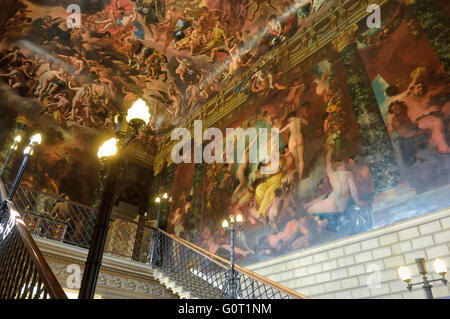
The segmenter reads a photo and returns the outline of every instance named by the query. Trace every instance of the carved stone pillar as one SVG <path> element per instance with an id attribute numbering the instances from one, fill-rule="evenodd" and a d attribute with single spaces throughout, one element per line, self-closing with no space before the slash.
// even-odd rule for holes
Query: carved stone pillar
<path id="1" fill-rule="evenodd" d="M 414 11 L 420 23 L 432 45 L 435 52 L 444 66 L 445 69 L 448 73 L 450 70 L 450 26 L 448 17 L 443 9 L 435 0 L 411 0 L 410 6 Z"/>
<path id="2" fill-rule="evenodd" d="M 366 161 L 370 168 L 372 178 L 375 184 L 377 193 L 397 185 L 400 179 L 399 168 L 395 159 L 394 150 L 392 145 L 374 93 L 372 89 L 371 82 L 366 71 L 355 42 L 355 34 L 358 28 L 356 24 L 346 30 L 342 31 L 339 35 L 333 42 L 334 47 L 338 51 L 343 63 L 346 80 L 348 84 L 353 107 L 360 129 L 361 138 L 363 147 L 363 152 L 366 156 Z"/>

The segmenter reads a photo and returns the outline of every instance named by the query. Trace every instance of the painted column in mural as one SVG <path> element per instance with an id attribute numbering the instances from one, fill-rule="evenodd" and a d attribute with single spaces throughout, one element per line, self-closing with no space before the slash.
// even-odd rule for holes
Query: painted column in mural
<path id="1" fill-rule="evenodd" d="M 392 145 L 375 96 L 371 88 L 371 83 L 357 48 L 355 41 L 355 36 L 358 26 L 354 25 L 348 29 L 341 32 L 337 38 L 332 43 L 342 59 L 344 67 L 346 79 L 349 87 L 353 108 L 359 124 L 364 155 L 366 153 L 366 160 L 370 168 L 377 192 L 381 192 L 397 185 L 400 179 L 398 164 L 395 159 L 394 150 Z"/>
<path id="2" fill-rule="evenodd" d="M 435 0 L 411 0 L 411 6 L 415 12 L 416 16 L 430 41 L 437 55 L 444 66 L 445 69 L 448 73 L 450 70 L 450 27 L 448 23 L 448 17 L 444 11 Z"/>
<path id="3" fill-rule="evenodd" d="M 149 238 L 151 234 L 145 226 L 148 215 L 145 214 L 149 211 L 151 200 L 152 194 L 150 191 L 152 190 L 153 182 L 155 178 L 153 174 L 153 170 L 150 169 L 148 173 L 150 174 L 151 180 L 146 190 L 147 190 L 147 194 L 144 198 L 146 199 L 141 201 L 139 206 L 138 223 L 135 239 L 133 250 L 133 255 L 132 259 L 136 261 L 146 262 L 148 249 L 145 245 L 149 243 Z"/>
<path id="4" fill-rule="evenodd" d="M 175 169 L 175 164 L 171 164 L 165 168 L 161 174 L 163 174 L 163 178 L 160 187 L 162 187 L 162 193 L 166 192 L 170 195 L 172 188 L 173 181 Z M 159 227 L 164 230 L 167 230 L 168 219 L 170 212 L 170 202 L 167 200 L 165 200 L 161 202 L 161 209 L 160 222 Z"/>
<path id="5" fill-rule="evenodd" d="M 195 164 L 195 170 L 193 179 L 192 184 L 192 193 L 197 196 L 193 196 L 192 207 L 189 213 L 187 229 L 188 229 L 189 238 L 188 240 L 193 243 L 198 244 L 197 240 L 200 229 L 203 210 L 203 197 L 202 199 L 203 191 L 203 181 L 205 169 L 205 163 Z"/>

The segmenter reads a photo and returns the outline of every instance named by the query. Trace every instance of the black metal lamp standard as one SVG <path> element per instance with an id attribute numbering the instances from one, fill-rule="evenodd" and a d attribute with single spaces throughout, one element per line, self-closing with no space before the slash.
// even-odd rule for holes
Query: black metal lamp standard
<path id="1" fill-rule="evenodd" d="M 167 200 L 168 198 L 168 194 L 166 193 L 162 194 L 164 195 L 159 195 L 155 200 L 155 202 L 158 206 L 157 216 L 156 223 L 156 228 L 160 227 L 159 226 L 160 221 L 161 205 L 162 205 L 161 201 L 163 200 Z"/>
<path id="2" fill-rule="evenodd" d="M 105 184 L 93 234 L 80 288 L 79 299 L 93 299 L 97 281 L 100 270 L 109 223 L 114 202 L 115 195 L 119 173 L 122 151 L 136 138 L 138 131 L 147 125 L 150 120 L 149 108 L 142 99 L 138 99 L 128 111 L 126 116 L 122 113 L 118 115 L 115 137 L 107 141 L 100 147 L 97 155 L 106 167 L 106 171 Z M 131 135 L 129 132 L 131 127 Z"/>
<path id="3" fill-rule="evenodd" d="M 11 200 L 13 199 L 22 178 L 24 172 L 28 163 L 29 159 L 32 155 L 35 148 L 42 142 L 42 137 L 39 133 L 32 136 L 28 145 L 24 150 L 24 157 L 22 161 L 22 163 L 18 172 L 16 176 L 13 184 L 8 194 L 7 200 Z"/>
<path id="4" fill-rule="evenodd" d="M 160 242 L 159 232 L 154 232 L 153 234 L 152 247 L 152 251 L 150 263 L 155 266 L 160 264 L 160 257 L 157 248 L 159 248 Z M 162 200 L 168 200 L 168 195 L 169 194 L 165 193 L 162 195 L 160 195 L 156 197 L 155 202 L 158 206 L 157 213 L 155 228 L 157 229 L 159 228 L 160 220 L 160 216 L 161 210 Z"/>
<path id="5" fill-rule="evenodd" d="M 411 273 L 408 268 L 403 266 L 399 268 L 399 277 L 407 284 L 407 288 L 411 293 L 413 285 L 414 286 L 423 284 L 422 288 L 425 290 L 425 294 L 428 299 L 433 299 L 432 288 L 431 282 L 441 281 L 445 285 L 447 284 L 447 280 L 445 278 L 447 271 L 447 267 L 444 262 L 439 259 L 436 259 L 434 264 L 435 272 L 443 277 L 442 278 L 431 280 L 428 279 L 426 275 L 428 273 L 426 267 L 426 262 L 424 258 L 419 258 L 415 260 L 417 265 L 420 273 L 423 277 L 422 280 L 424 281 L 412 284 L 411 281 Z"/>
<path id="6" fill-rule="evenodd" d="M 17 149 L 19 144 L 20 144 L 22 138 L 21 135 L 17 135 L 14 139 L 9 152 L 0 173 L 0 177 L 3 177 L 6 170 L 12 158 L 12 157 Z"/>
<path id="7" fill-rule="evenodd" d="M 1 205 L 0 210 L 0 223 L 4 217 L 6 218 L 3 213 L 7 206 L 7 201 L 11 201 L 14 197 L 16 191 L 19 185 L 29 160 L 32 155 L 34 150 L 42 141 L 42 137 L 39 133 L 32 136 L 28 145 L 24 150 L 24 157 L 22 161 L 21 165 L 6 199 L 4 199 Z M 6 167 L 6 162 L 5 165 Z"/>
<path id="8" fill-rule="evenodd" d="M 242 215 L 238 214 L 235 220 L 233 215 L 230 215 L 230 225 L 227 220 L 222 221 L 222 226 L 226 233 L 230 229 L 230 268 L 228 285 L 228 293 L 231 299 L 235 299 L 238 295 L 239 290 L 237 276 L 235 269 L 234 260 L 234 250 L 235 228 L 236 223 L 240 227 L 242 223 L 243 219 Z"/>

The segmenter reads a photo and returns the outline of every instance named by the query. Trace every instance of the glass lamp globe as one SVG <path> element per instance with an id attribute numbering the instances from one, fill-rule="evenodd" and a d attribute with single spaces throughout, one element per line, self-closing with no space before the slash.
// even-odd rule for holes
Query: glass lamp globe
<path id="1" fill-rule="evenodd" d="M 240 214 L 239 213 L 236 217 L 236 222 L 240 224 L 241 223 L 243 222 L 243 216 Z"/>
<path id="2" fill-rule="evenodd" d="M 111 138 L 111 139 L 107 141 L 100 147 L 98 152 L 97 155 L 100 159 L 105 158 L 112 156 L 114 156 L 117 152 L 117 144 L 118 140 L 115 138 Z"/>
<path id="3" fill-rule="evenodd" d="M 161 201 L 160 197 L 157 197 L 155 200 L 156 203 L 160 203 Z"/>
<path id="4" fill-rule="evenodd" d="M 138 129 L 143 126 L 147 125 L 150 121 L 151 116 L 149 112 L 149 108 L 143 99 L 138 99 L 132 106 L 128 111 L 126 118 L 127 121 L 133 128 Z"/>
<path id="5" fill-rule="evenodd" d="M 399 276 L 401 280 L 405 282 L 409 282 L 411 279 L 411 274 L 408 268 L 403 266 L 399 268 Z"/>
<path id="6" fill-rule="evenodd" d="M 33 150 L 31 146 L 27 146 L 24 150 L 24 155 L 32 155 L 33 151 Z"/>
<path id="7" fill-rule="evenodd" d="M 166 193 L 164 193 L 162 197 L 164 198 L 162 199 L 168 199 L 168 194 Z"/>
<path id="8" fill-rule="evenodd" d="M 17 144 L 20 143 L 22 138 L 21 135 L 17 135 L 14 139 L 14 140 Z"/>
<path id="9" fill-rule="evenodd" d="M 222 224 L 222 226 L 224 229 L 228 229 L 229 225 L 227 220 L 224 220 Z"/>
<path id="10" fill-rule="evenodd" d="M 30 144 L 35 145 L 37 145 L 41 144 L 42 140 L 42 138 L 41 134 L 38 133 L 38 134 L 33 135 L 30 140 Z"/>
<path id="11" fill-rule="evenodd" d="M 447 273 L 447 267 L 445 263 L 441 260 L 440 259 L 436 259 L 434 265 L 435 270 L 437 274 L 444 275 Z"/>
<path id="12" fill-rule="evenodd" d="M 14 141 L 10 148 L 12 150 L 17 150 L 18 146 L 18 143 L 19 145 L 21 141 L 21 137 L 22 136 L 18 135 L 14 138 Z"/>

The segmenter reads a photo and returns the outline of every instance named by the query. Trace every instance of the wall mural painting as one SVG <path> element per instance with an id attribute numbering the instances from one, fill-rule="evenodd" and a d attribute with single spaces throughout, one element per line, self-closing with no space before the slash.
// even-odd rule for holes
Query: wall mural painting
<path id="1" fill-rule="evenodd" d="M 416 17 L 408 6 L 400 5 L 390 7 L 390 12 L 383 13 L 390 18 L 383 22 L 382 29 L 375 31 L 367 31 L 359 35 L 358 40 L 359 50 L 369 76 L 382 114 L 393 144 L 401 171 L 402 179 L 400 195 L 410 197 L 409 203 L 399 206 L 395 211 L 386 214 L 382 223 L 386 224 L 395 220 L 408 218 L 450 205 L 448 194 L 450 181 L 450 97 L 449 76 L 434 51 L 432 45 Z"/>
<path id="2" fill-rule="evenodd" d="M 75 126 L 65 131 L 48 121 L 36 122 L 18 114 L 15 110 L 8 108 L 0 108 L 0 116 L 2 123 L 0 130 L 4 143 L 0 155 L 3 160 L 7 157 L 12 140 L 17 132 L 23 136 L 22 148 L 17 152 L 5 173 L 4 178 L 12 182 L 22 162 L 22 150 L 30 135 L 37 131 L 41 132 L 44 137 L 44 143 L 35 150 L 22 179 L 21 185 L 77 202 L 89 205 L 93 203 L 95 186 L 98 182 L 98 176 L 99 166 L 95 148 L 95 137 L 91 132 L 81 131 Z M 8 103 L 17 103 L 15 105 L 26 113 L 28 108 L 34 105 L 22 99 L 16 100 L 17 96 L 9 96 Z M 36 120 L 34 116 L 28 117 Z"/>
<path id="3" fill-rule="evenodd" d="M 313 245 L 370 228 L 370 218 L 367 211 L 374 194 L 374 187 L 368 167 L 360 153 L 358 126 L 354 116 L 346 87 L 342 65 L 339 61 L 333 64 L 324 59 L 308 71 L 301 73 L 296 69 L 291 73 L 296 78 L 285 86 L 280 82 L 277 89 L 271 92 L 261 104 L 247 112 L 251 114 L 230 127 L 255 128 L 279 128 L 281 133 L 280 138 L 281 165 L 273 175 L 261 175 L 261 164 L 242 163 L 230 164 L 196 164 L 202 167 L 202 172 L 195 168 L 194 184 L 197 174 L 202 180 L 197 187 L 193 186 L 194 192 L 201 200 L 193 203 L 192 193 L 183 193 L 176 211 L 171 211 L 170 216 L 184 215 L 186 221 L 193 218 L 193 209 L 199 212 L 200 225 L 193 235 L 191 231 L 189 240 L 197 243 L 209 251 L 226 256 L 229 252 L 229 236 L 222 231 L 221 222 L 230 214 L 243 214 L 245 224 L 237 231 L 236 254 L 241 261 L 250 262 Z M 346 226 L 346 222 L 356 215 L 362 220 L 360 229 Z M 179 224 L 179 229 L 189 229 L 185 224 Z M 256 141 L 247 141 L 247 147 Z M 178 236 L 184 233 L 174 231 Z M 174 179 L 178 181 L 176 173 Z"/>
<path id="4" fill-rule="evenodd" d="M 263 59 L 270 50 L 304 28 L 333 4 L 335 0 L 296 1 L 274 0 L 270 2 L 255 0 L 204 0 L 184 1 L 162 0 L 107 0 L 103 1 L 65 0 L 46 1 L 36 0 L 17 0 L 13 7 L 13 14 L 2 28 L 0 36 L 0 85 L 5 107 L 11 108 L 39 125 L 54 127 L 61 134 L 61 148 L 75 147 L 69 140 L 82 136 L 97 141 L 99 132 L 107 133 L 113 130 L 115 117 L 118 112 L 127 108 L 139 97 L 143 97 L 151 107 L 152 120 L 139 137 L 139 142 L 144 149 L 153 150 L 159 137 L 194 112 L 207 100 L 225 88 L 254 63 Z M 81 28 L 68 28 L 66 20 L 71 13 L 66 11 L 68 4 L 79 4 L 81 8 Z M 261 90 L 260 82 L 251 84 L 254 90 Z M 16 103 L 20 97 L 23 103 Z"/>
<path id="5" fill-rule="evenodd" d="M 177 183 L 173 183 L 167 191 L 171 194 L 169 200 L 169 212 L 163 212 L 168 214 L 167 223 L 167 231 L 183 238 L 189 238 L 189 234 L 191 217 L 191 211 L 194 194 L 193 181 L 195 173 L 195 164 L 183 163 L 175 166 L 174 177 L 177 181 Z M 198 192 L 195 196 L 201 196 Z"/>
<path id="6" fill-rule="evenodd" d="M 449 206 L 448 188 L 450 184 L 449 147 L 449 97 L 448 76 L 436 53 L 435 42 L 430 41 L 410 7 L 400 2 L 394 2 L 382 10 L 384 19 L 381 29 L 369 30 L 362 28 L 357 35 L 356 45 L 372 85 L 371 89 L 377 101 L 399 165 L 400 181 L 385 189 L 377 190 L 371 172 L 372 155 L 366 154 L 368 148 L 361 146 L 362 140 L 354 111 L 355 99 L 367 101 L 372 97 L 363 97 L 353 88 L 353 97 L 349 97 L 349 80 L 341 60 L 330 54 L 330 58 L 319 62 L 306 73 L 298 68 L 272 78 L 272 88 L 260 86 L 248 79 L 242 79 L 235 88 L 248 95 L 247 109 L 243 110 L 232 127 L 275 127 L 281 129 L 280 151 L 282 155 L 282 163 L 278 172 L 270 176 L 261 176 L 259 164 L 202 164 L 192 168 L 192 174 L 203 176 L 202 183 L 193 189 L 200 199 L 195 203 L 181 199 L 181 206 L 186 205 L 184 221 L 193 218 L 202 220 L 194 231 L 177 233 L 214 253 L 229 257 L 229 235 L 222 230 L 221 221 L 232 213 L 244 215 L 244 224 L 236 233 L 236 253 L 240 264 L 248 264 L 396 222 Z M 256 72 L 271 74 L 272 65 L 262 65 Z"/>
<path id="7" fill-rule="evenodd" d="M 47 142 L 40 147 L 24 181 L 27 185 L 59 195 L 69 193 L 72 200 L 91 205 L 98 178 L 98 162 L 95 158 L 96 148 L 113 130 L 115 115 L 128 108 L 137 98 L 144 98 L 151 107 L 152 119 L 137 141 L 151 153 L 163 135 L 189 117 L 208 100 L 231 86 L 235 92 L 246 95 L 248 102 L 229 127 L 280 128 L 281 164 L 277 173 L 262 176 L 260 164 L 182 164 L 169 166 L 147 186 L 128 180 L 120 198 L 145 196 L 137 192 L 148 186 L 154 196 L 161 187 L 172 194 L 169 203 L 162 205 L 163 225 L 169 231 L 200 245 L 213 253 L 229 256 L 229 236 L 221 229 L 221 221 L 231 213 L 244 215 L 244 225 L 237 231 L 236 252 L 240 264 L 250 263 L 347 236 L 449 206 L 450 165 L 448 52 L 442 30 L 448 30 L 441 17 L 450 7 L 445 1 L 392 1 L 382 7 L 382 28 L 367 30 L 363 20 L 360 24 L 355 47 L 347 47 L 338 54 L 330 51 L 309 57 L 312 66 L 302 69 L 295 67 L 283 72 L 267 58 L 274 48 L 298 34 L 328 11 L 337 0 L 181 0 L 53 0 L 19 0 L 14 3 L 13 14 L 0 31 L 0 102 L 1 142 L 9 143 L 14 122 L 25 124 L 31 130 L 43 130 Z M 370 102 L 376 99 L 394 150 L 401 181 L 389 184 L 388 190 L 378 180 L 384 171 L 370 148 L 377 150 L 385 130 L 380 116 L 375 128 L 359 129 L 372 119 L 362 119 L 365 109 L 375 118 Z M 68 28 L 66 6 L 77 2 L 81 7 L 81 28 Z M 374 97 L 360 87 L 368 75 Z M 437 6 L 432 14 L 426 2 Z M 347 70 L 357 68 L 357 77 Z M 245 73 L 255 65 L 253 74 Z M 18 158 L 12 168 L 21 164 Z M 378 140 L 368 143 L 371 136 Z"/>

